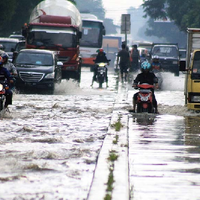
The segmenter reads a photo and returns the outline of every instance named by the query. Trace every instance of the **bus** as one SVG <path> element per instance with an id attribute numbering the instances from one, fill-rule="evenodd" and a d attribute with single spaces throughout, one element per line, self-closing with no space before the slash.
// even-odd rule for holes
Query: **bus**
<path id="1" fill-rule="evenodd" d="M 82 37 L 80 41 L 80 53 L 82 60 L 82 66 L 86 66 L 91 68 L 92 70 L 94 65 L 94 64 L 93 60 L 96 58 L 97 54 L 97 50 L 100 48 L 102 48 L 103 36 L 104 34 L 105 36 L 105 28 L 103 24 L 103 21 L 99 20 L 95 15 L 88 13 L 81 13 L 82 21 Z"/>

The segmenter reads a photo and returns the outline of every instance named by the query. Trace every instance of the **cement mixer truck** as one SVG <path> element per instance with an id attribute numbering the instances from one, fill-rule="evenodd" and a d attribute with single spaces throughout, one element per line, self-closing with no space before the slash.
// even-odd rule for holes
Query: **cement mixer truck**
<path id="1" fill-rule="evenodd" d="M 81 16 L 78 10 L 71 2 L 64 0 L 45 0 L 38 4 L 33 10 L 30 17 L 29 23 L 24 26 L 22 32 L 26 39 L 26 48 L 31 49 L 46 49 L 54 51 L 57 51 L 59 61 L 63 62 L 62 71 L 62 79 L 69 79 L 71 78 L 80 81 L 81 71 L 81 61 L 79 51 L 79 41 L 81 37 L 82 33 L 82 21 Z"/>

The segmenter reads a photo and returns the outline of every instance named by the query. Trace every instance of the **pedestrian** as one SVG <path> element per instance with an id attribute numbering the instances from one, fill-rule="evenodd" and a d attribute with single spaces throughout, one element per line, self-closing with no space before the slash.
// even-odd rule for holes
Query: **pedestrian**
<path id="1" fill-rule="evenodd" d="M 125 74 L 125 81 L 127 81 L 128 70 L 130 65 L 130 57 L 129 53 L 126 49 L 126 45 L 124 44 L 122 44 L 122 50 L 119 51 L 117 55 L 117 66 L 119 62 L 120 69 L 121 81 L 122 82 L 123 82 L 123 78 Z"/>
<path id="2" fill-rule="evenodd" d="M 132 72 L 137 70 L 139 66 L 138 67 L 140 57 L 139 52 L 137 48 L 137 45 L 136 44 L 132 46 L 132 49 L 130 55 L 131 64 L 131 68 L 130 71 Z"/>

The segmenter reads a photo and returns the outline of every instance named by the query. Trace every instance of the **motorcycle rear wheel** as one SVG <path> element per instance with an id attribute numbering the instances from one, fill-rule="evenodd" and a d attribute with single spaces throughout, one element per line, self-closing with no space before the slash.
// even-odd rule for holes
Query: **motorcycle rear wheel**
<path id="1" fill-rule="evenodd" d="M 153 113 L 152 105 L 150 104 L 149 103 L 147 108 L 143 108 L 143 106 L 140 102 L 138 105 L 137 103 L 137 113 L 141 113 L 145 112 L 149 113 Z"/>

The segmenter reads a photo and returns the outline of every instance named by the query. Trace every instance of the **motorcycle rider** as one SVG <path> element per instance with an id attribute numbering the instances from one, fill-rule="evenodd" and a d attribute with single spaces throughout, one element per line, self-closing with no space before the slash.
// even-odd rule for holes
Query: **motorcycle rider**
<path id="1" fill-rule="evenodd" d="M 108 60 L 106 55 L 103 49 L 101 49 L 103 48 L 99 49 L 96 59 L 93 61 L 96 63 L 102 63 L 100 62 L 108 63 L 109 66 L 109 61 L 111 60 Z M 98 65 L 96 65 L 94 69 L 94 73 L 91 86 L 93 86 L 93 83 L 96 79 L 97 74 L 98 70 Z M 106 85 L 108 88 L 108 82 L 107 71 L 107 67 L 105 67 L 106 69 Z"/>
<path id="2" fill-rule="evenodd" d="M 117 57 L 117 66 L 119 62 L 119 57 L 120 59 L 120 65 L 119 63 L 120 68 L 121 80 L 123 83 L 123 74 L 125 74 L 125 81 L 127 81 L 127 77 L 128 71 L 130 64 L 129 60 L 130 58 L 129 53 L 126 49 L 126 45 L 124 44 L 122 44 L 122 50 L 119 51 Z"/>
<path id="3" fill-rule="evenodd" d="M 9 85 L 13 83 L 13 81 L 12 76 L 11 76 L 9 71 L 4 67 L 3 66 L 3 59 L 0 55 L 0 81 L 5 82 L 6 80 L 8 85 Z M 6 89 L 6 96 L 5 109 L 7 106 L 12 104 L 12 96 L 13 94 L 11 90 L 10 89 Z"/>
<path id="4" fill-rule="evenodd" d="M 160 64 L 159 57 L 158 56 L 154 56 L 152 59 L 152 63 L 151 64 L 153 73 L 154 72 L 160 72 L 162 67 L 161 66 L 161 62 Z"/>
<path id="5" fill-rule="evenodd" d="M 158 87 L 158 79 L 153 72 L 149 71 L 151 70 L 151 65 L 148 61 L 144 61 L 141 65 L 141 71 L 143 71 L 139 74 L 137 76 L 134 81 L 133 86 L 134 87 L 136 87 L 139 82 L 139 84 L 146 83 L 147 83 L 151 85 L 154 85 L 154 88 L 157 89 Z M 152 95 L 153 105 L 155 109 L 155 113 L 158 113 L 157 104 L 157 102 L 154 93 L 154 89 L 152 89 Z M 133 108 L 132 112 L 135 112 L 137 98 L 138 92 L 134 94 L 133 99 Z"/>
<path id="6" fill-rule="evenodd" d="M 11 75 L 16 76 L 17 76 L 17 72 L 16 68 L 13 63 L 12 63 L 8 61 L 9 57 L 7 53 L 3 53 L 1 56 L 3 59 L 3 67 L 4 67 L 9 71 Z"/>

